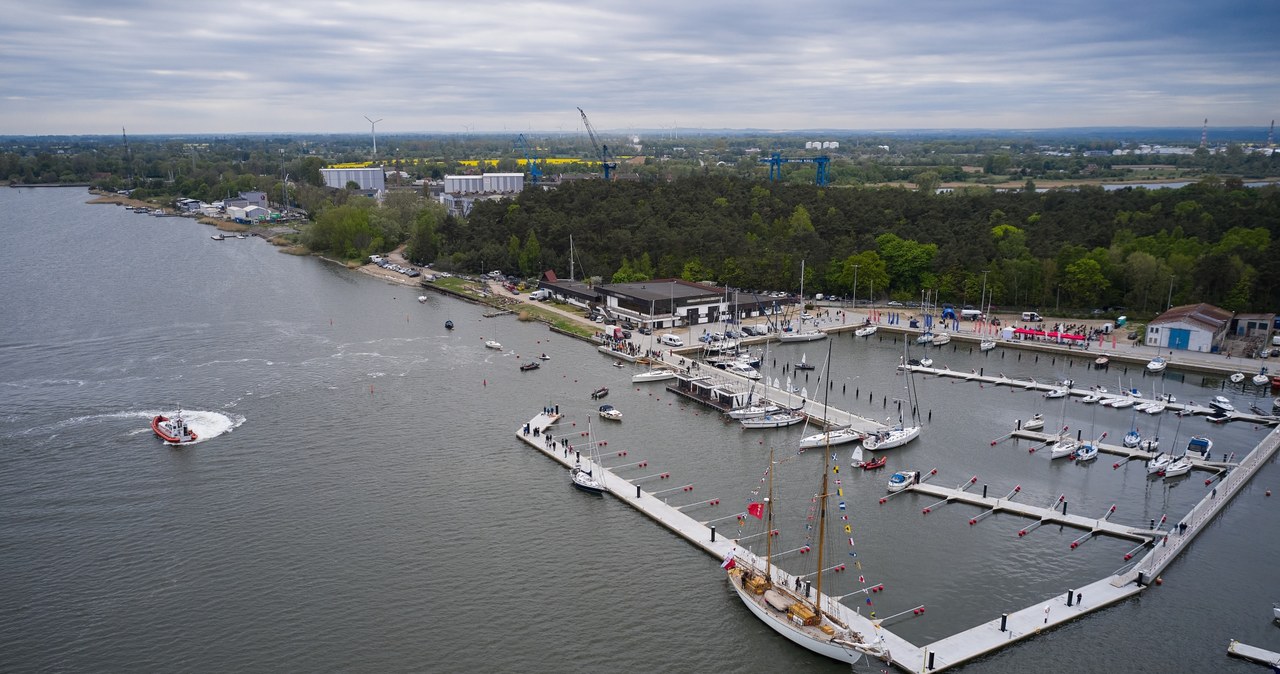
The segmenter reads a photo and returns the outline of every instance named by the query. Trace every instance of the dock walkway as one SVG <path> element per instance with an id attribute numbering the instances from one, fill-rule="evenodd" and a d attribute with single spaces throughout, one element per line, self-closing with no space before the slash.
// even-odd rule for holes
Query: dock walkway
<path id="1" fill-rule="evenodd" d="M 983 370 L 966 372 L 942 368 L 903 364 L 897 368 L 921 374 L 955 378 L 1000 386 L 1045 392 L 1062 387 L 1060 383 L 1012 379 L 1001 374 L 997 376 L 985 375 Z M 1235 411 L 1225 414 L 1232 421 L 1242 421 L 1272 426 L 1280 424 L 1280 416 L 1248 414 Z M 1200 415 L 1212 414 L 1214 410 L 1204 406 L 1188 403 L 1163 403 L 1168 411 L 1184 411 Z M 1093 389 L 1067 388 L 1069 396 L 1083 397 L 1096 393 Z M 1124 392 L 1103 394 L 1105 398 L 1125 398 Z M 1135 403 L 1155 402 L 1151 400 L 1136 399 Z"/>
<path id="2" fill-rule="evenodd" d="M 1235 657 L 1275 667 L 1280 666 L 1280 653 L 1275 652 L 1241 643 L 1233 639 L 1229 644 L 1228 649 L 1228 654 Z"/>

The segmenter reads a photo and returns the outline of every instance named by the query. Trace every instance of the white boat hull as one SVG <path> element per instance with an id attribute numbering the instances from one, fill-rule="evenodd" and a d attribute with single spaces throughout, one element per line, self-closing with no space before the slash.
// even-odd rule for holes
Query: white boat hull
<path id="1" fill-rule="evenodd" d="M 781 411 L 781 409 L 775 405 L 769 405 L 765 406 L 754 406 L 732 410 L 727 414 L 734 419 L 739 420 L 756 418 Z"/>
<path id="2" fill-rule="evenodd" d="M 795 644 L 812 652 L 844 663 L 853 664 L 864 660 L 869 655 L 852 647 L 835 643 L 824 633 L 820 639 L 817 635 L 822 633 L 814 630 L 815 634 L 797 627 L 782 614 L 773 612 L 760 605 L 740 584 L 737 578 L 730 574 L 729 583 L 745 606 L 768 627 Z"/>
<path id="3" fill-rule="evenodd" d="M 979 348 L 981 352 L 992 350 L 997 347 L 997 343 L 993 341 L 984 341 L 980 343 Z"/>
<path id="4" fill-rule="evenodd" d="M 886 450 L 904 445 L 918 437 L 921 431 L 921 427 L 908 427 L 900 429 L 892 429 L 882 437 L 874 435 L 869 436 L 863 440 L 863 448 L 870 451 Z"/>
<path id="5" fill-rule="evenodd" d="M 877 326 L 869 326 L 861 328 L 855 330 L 855 336 L 860 337 L 868 337 L 873 334 L 877 331 Z"/>
<path id="6" fill-rule="evenodd" d="M 821 340 L 828 336 L 825 332 L 814 330 L 801 332 L 783 333 L 779 335 L 780 342 L 805 342 Z"/>
<path id="7" fill-rule="evenodd" d="M 631 379 L 632 383 L 639 383 L 654 382 L 674 379 L 676 375 L 675 371 L 665 370 L 651 370 L 651 371 L 633 375 Z"/>
<path id="8" fill-rule="evenodd" d="M 866 434 L 850 429 L 842 429 L 824 433 L 820 433 L 804 437 L 799 442 L 799 449 L 810 449 L 823 447 L 828 445 L 835 446 L 857 441 L 864 438 Z"/>
<path id="9" fill-rule="evenodd" d="M 1074 440 L 1068 439 L 1064 439 L 1057 442 L 1050 447 L 1050 458 L 1053 459 L 1065 458 L 1074 455 L 1079 447 L 1078 443 Z"/>
<path id="10" fill-rule="evenodd" d="M 804 417 L 796 415 L 778 414 L 767 414 L 763 416 L 741 420 L 740 422 L 744 429 L 764 429 L 779 428 L 794 425 L 804 421 Z"/>

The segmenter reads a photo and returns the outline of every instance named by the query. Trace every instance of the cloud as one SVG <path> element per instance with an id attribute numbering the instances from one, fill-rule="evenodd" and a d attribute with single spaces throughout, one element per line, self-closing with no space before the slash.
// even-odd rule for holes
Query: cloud
<path id="1" fill-rule="evenodd" d="M 270 3 L 125 0 L 107 5 L 79 0 L 49 0 L 10 7 L 0 34 L 0 90 L 6 91 L 0 122 L 9 133 L 112 133 L 122 124 L 139 133 L 286 131 L 359 132 L 365 114 L 386 118 L 384 132 L 577 129 L 581 105 L 599 128 L 708 127 L 823 128 L 1036 127 L 1099 125 L 1194 125 L 1207 116 L 1216 124 L 1266 124 L 1278 106 L 1277 49 L 1264 27 L 1280 25 L 1274 4 L 1232 0 L 1211 4 L 1178 0 L 1116 4 L 1093 0 L 1025 5 L 984 0 L 965 2 L 864 0 L 853 4 L 796 0 L 786 3 L 567 1 L 459 3 L 455 2 L 282 0 Z"/>

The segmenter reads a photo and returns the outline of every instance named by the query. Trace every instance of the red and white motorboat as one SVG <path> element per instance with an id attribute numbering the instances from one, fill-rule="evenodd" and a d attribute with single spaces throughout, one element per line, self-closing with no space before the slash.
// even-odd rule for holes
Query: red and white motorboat
<path id="1" fill-rule="evenodd" d="M 171 418 L 161 415 L 157 415 L 152 419 L 151 427 L 155 434 L 167 443 L 177 445 L 194 443 L 198 438 L 197 434 L 189 427 L 183 418 L 181 409 Z"/>

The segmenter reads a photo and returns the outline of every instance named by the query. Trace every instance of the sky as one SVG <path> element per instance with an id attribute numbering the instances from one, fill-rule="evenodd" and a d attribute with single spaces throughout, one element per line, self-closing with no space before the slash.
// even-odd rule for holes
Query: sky
<path id="1" fill-rule="evenodd" d="M 4 0 L 0 13 L 0 135 L 111 134 L 250 133 L 359 133 L 380 118 L 377 133 L 571 132 L 581 129 L 580 106 L 598 130 L 760 129 L 771 130 L 1037 129 L 1091 126 L 1199 127 L 1206 117 L 1211 125 L 1265 127 L 1280 114 L 1280 3 L 1264 0 L 1083 0 L 1021 3 L 1008 0 L 736 0 L 500 0 L 410 1 L 260 0 L 255 2 L 183 0 Z"/>

